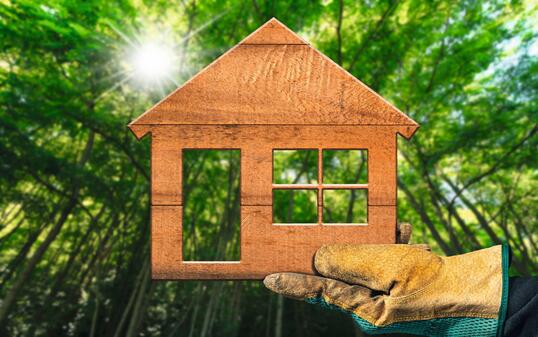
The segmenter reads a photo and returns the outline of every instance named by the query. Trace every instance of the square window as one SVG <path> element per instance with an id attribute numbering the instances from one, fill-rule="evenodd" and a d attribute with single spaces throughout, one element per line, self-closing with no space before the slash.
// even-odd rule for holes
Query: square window
<path id="1" fill-rule="evenodd" d="M 317 183 L 318 154 L 318 150 L 273 150 L 273 183 L 278 184 L 312 184 Z"/>
<path id="2" fill-rule="evenodd" d="M 289 150 L 273 150 L 273 223 L 280 224 L 367 224 L 368 170 L 367 149 L 301 149 Z M 318 209 L 317 196 L 323 199 L 323 209 Z"/>
<path id="3" fill-rule="evenodd" d="M 367 150 L 323 150 L 323 184 L 362 184 L 367 183 L 368 179 L 367 156 Z"/>
<path id="4" fill-rule="evenodd" d="M 367 190 L 363 189 L 345 189 L 340 190 L 323 190 L 323 223 L 329 224 L 334 223 L 367 223 Z"/>
<path id="5" fill-rule="evenodd" d="M 317 206 L 317 189 L 309 190 L 283 189 L 275 189 L 273 192 L 273 223 L 318 223 Z"/>

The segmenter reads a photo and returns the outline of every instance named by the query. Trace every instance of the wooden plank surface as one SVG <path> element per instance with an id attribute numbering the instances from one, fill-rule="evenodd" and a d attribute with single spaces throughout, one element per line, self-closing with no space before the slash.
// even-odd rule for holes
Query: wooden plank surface
<path id="1" fill-rule="evenodd" d="M 235 47 L 193 78 L 183 86 L 131 124 L 299 124 L 362 125 L 405 125 L 416 128 L 417 124 L 362 83 L 319 52 L 307 45 L 276 45 L 254 44 Z"/>
<path id="2" fill-rule="evenodd" d="M 181 147 L 170 147 L 165 140 L 160 137 L 152 137 L 151 168 L 151 192 L 152 190 L 151 201 L 152 205 L 182 205 L 182 175 L 181 152 Z"/>
<path id="3" fill-rule="evenodd" d="M 369 205 L 396 205 L 397 194 L 396 189 L 396 131 L 400 127 L 382 126 L 263 126 L 251 125 L 229 126 L 197 125 L 163 125 L 151 127 L 153 137 L 154 151 L 158 148 L 158 156 L 164 158 L 152 165 L 153 179 L 153 204 L 181 204 L 181 165 L 176 155 L 181 147 L 190 148 L 241 148 L 241 185 L 242 191 L 241 202 L 245 205 L 272 205 L 272 149 L 315 148 L 320 147 L 326 149 L 368 149 Z M 330 184 L 327 188 L 346 188 L 335 184 Z M 349 185 L 349 188 L 364 188 L 362 185 Z"/>
<path id="4" fill-rule="evenodd" d="M 169 275 L 182 265 L 182 206 L 151 206 L 151 255 L 152 277 L 158 279 L 164 276 Z"/>
<path id="5" fill-rule="evenodd" d="M 252 125 L 230 126 L 195 125 L 162 125 L 151 127 L 153 151 L 152 172 L 153 183 L 152 232 L 152 263 L 154 267 L 153 278 L 160 279 L 258 279 L 272 272 L 289 271 L 313 273 L 311 264 L 313 254 L 322 244 L 339 243 L 394 243 L 396 239 L 396 127 L 364 126 L 262 126 Z M 291 149 L 295 148 L 328 149 L 368 149 L 368 184 L 350 184 L 348 188 L 368 188 L 368 222 L 367 226 L 323 224 L 304 225 L 273 225 L 272 220 L 272 189 L 280 187 L 272 182 L 273 149 Z M 241 262 L 184 262 L 181 258 L 181 167 L 180 154 L 182 148 L 241 148 Z M 295 187 L 316 189 L 326 185 L 310 184 Z M 342 189 L 347 186 L 329 183 L 328 188 Z"/>
<path id="6" fill-rule="evenodd" d="M 244 143 L 241 153 L 241 205 L 272 205 L 272 179 L 273 165 L 272 148 L 269 143 L 251 141 L 253 142 Z"/>
<path id="7" fill-rule="evenodd" d="M 382 137 L 377 139 L 376 145 L 368 151 L 368 195 L 369 193 L 368 201 L 369 205 L 396 205 L 397 199 L 397 148 L 396 137 Z"/>
<path id="8" fill-rule="evenodd" d="M 239 43 L 243 45 L 254 44 L 276 45 L 287 44 L 307 44 L 304 40 L 276 19 L 272 18 L 267 22 Z"/>
<path id="9" fill-rule="evenodd" d="M 397 133 L 409 139 L 419 125 L 328 58 L 313 48 L 277 20 L 272 19 L 128 126 L 138 138 L 152 132 L 152 278 L 157 279 L 260 279 L 270 273 L 287 271 L 313 273 L 312 261 L 315 251 L 324 244 L 343 243 L 396 243 L 396 201 Z M 274 186 L 272 180 L 272 149 L 364 149 L 368 150 L 368 183 L 345 186 L 336 184 L 326 187 L 321 182 L 311 187 L 321 193 L 323 188 L 360 188 L 368 190 L 368 222 L 366 226 L 323 224 L 320 211 L 317 225 L 276 225 L 272 223 L 272 193 Z M 183 148 L 204 149 L 241 148 L 241 260 L 237 262 L 182 262 L 182 201 L 181 152 Z M 323 209 L 322 198 L 319 198 L 318 211 Z"/>
<path id="10" fill-rule="evenodd" d="M 207 148 L 244 148 L 248 146 L 259 147 L 267 146 L 273 149 L 315 149 L 321 148 L 328 149 L 366 149 L 370 150 L 379 147 L 387 146 L 387 140 L 395 145 L 396 134 L 400 127 L 396 126 L 334 126 L 312 125 L 297 126 L 283 125 L 156 125 L 150 127 L 153 140 L 158 140 L 162 149 L 180 151 L 181 148 L 196 148 L 200 149 Z"/>
<path id="11" fill-rule="evenodd" d="M 179 255 L 173 257 L 171 253 L 178 252 L 177 239 L 181 234 L 181 230 L 172 232 L 168 230 L 176 210 L 161 210 L 166 206 L 153 206 L 159 208 L 159 218 L 155 219 L 166 237 L 162 235 L 152 238 L 152 247 L 156 247 L 157 251 L 153 253 L 153 279 L 262 279 L 268 274 L 278 272 L 294 272 L 315 274 L 313 267 L 313 258 L 315 253 L 323 244 L 394 243 L 396 239 L 396 215 L 395 208 L 390 206 L 370 206 L 368 210 L 369 216 L 369 222 L 367 226 L 313 225 L 309 226 L 291 225 L 272 225 L 271 220 L 272 206 L 242 206 L 241 243 L 241 262 L 235 262 L 185 262 L 178 259 Z M 169 251 L 162 252 L 167 246 Z M 165 224 L 159 223 L 165 219 Z"/>

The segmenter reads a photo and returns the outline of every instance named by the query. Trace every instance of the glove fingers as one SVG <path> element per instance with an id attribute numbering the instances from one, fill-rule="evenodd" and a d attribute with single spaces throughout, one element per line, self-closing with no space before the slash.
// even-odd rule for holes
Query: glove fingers
<path id="1" fill-rule="evenodd" d="M 331 245 L 321 247 L 317 252 L 315 258 L 315 267 L 321 275 L 348 283 L 360 285 L 387 294 L 396 291 L 394 295 L 418 288 L 422 284 L 414 284 L 420 280 L 424 281 L 434 276 L 438 271 L 442 263 L 439 257 L 420 247 L 401 244 L 390 244 L 388 245 Z"/>
<path id="2" fill-rule="evenodd" d="M 266 277 L 263 282 L 266 287 L 275 292 L 291 298 L 302 299 L 321 296 L 324 293 L 330 292 L 331 293 L 340 292 L 350 286 L 343 282 L 322 277 L 295 273 L 278 273 L 276 274 L 272 274 Z"/>
<path id="3" fill-rule="evenodd" d="M 349 312 L 361 312 L 369 317 L 376 317 L 383 299 L 369 289 L 358 285 L 350 285 L 340 281 L 323 277 L 294 273 L 278 273 L 267 276 L 264 280 L 264 285 L 269 289 L 284 296 L 299 299 L 311 301 L 317 299 L 329 304 L 335 305 Z"/>
<path id="4" fill-rule="evenodd" d="M 278 273 L 267 276 L 264 280 L 264 285 L 271 290 L 285 296 L 297 299 L 303 299 L 315 297 L 323 297 L 333 302 L 340 303 L 344 302 L 352 304 L 360 304 L 371 300 L 372 292 L 370 289 L 360 286 L 354 285 L 350 285 L 340 281 L 323 277 L 294 273 Z"/>

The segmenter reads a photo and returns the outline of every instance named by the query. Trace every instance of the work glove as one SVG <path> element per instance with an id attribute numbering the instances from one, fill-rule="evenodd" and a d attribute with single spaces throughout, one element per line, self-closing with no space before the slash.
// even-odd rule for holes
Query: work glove
<path id="1" fill-rule="evenodd" d="M 293 273 L 278 273 L 267 276 L 264 281 L 265 286 L 276 293 L 350 314 L 363 332 L 370 334 L 402 333 L 426 336 L 501 336 L 506 313 L 508 290 L 508 247 L 500 245 L 466 254 L 448 257 L 439 256 L 422 248 L 411 245 L 394 244 L 390 245 L 335 245 L 320 247 L 315 256 L 315 269 L 323 276 L 317 276 Z"/>

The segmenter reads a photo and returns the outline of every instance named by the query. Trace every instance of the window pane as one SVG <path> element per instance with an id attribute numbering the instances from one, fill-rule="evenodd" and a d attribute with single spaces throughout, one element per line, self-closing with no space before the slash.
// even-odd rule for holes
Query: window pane
<path id="1" fill-rule="evenodd" d="M 351 190 L 323 190 L 323 223 L 367 223 L 367 190 L 361 189 L 355 189 Z"/>
<path id="2" fill-rule="evenodd" d="M 367 150 L 323 150 L 323 183 L 328 184 L 356 184 L 367 183 L 368 179 L 367 172 Z"/>
<path id="3" fill-rule="evenodd" d="M 310 184 L 317 183 L 317 174 L 318 150 L 273 150 L 273 182 L 277 184 Z"/>
<path id="4" fill-rule="evenodd" d="M 317 223 L 317 190 L 281 190 L 275 189 L 273 192 L 273 223 Z"/>
<path id="5" fill-rule="evenodd" d="M 183 150 L 183 257 L 185 261 L 213 261 L 240 260 L 240 150 Z"/>

